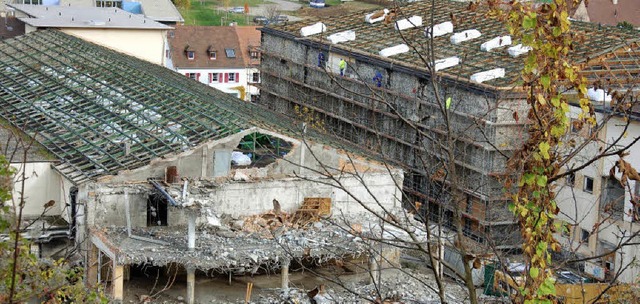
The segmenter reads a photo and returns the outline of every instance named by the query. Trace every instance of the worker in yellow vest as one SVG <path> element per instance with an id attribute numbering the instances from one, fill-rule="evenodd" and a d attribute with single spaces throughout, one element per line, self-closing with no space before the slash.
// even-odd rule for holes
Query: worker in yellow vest
<path id="1" fill-rule="evenodd" d="M 343 59 L 341 59 L 339 63 L 339 66 L 340 76 L 344 76 L 344 72 L 346 68 L 346 61 Z"/>

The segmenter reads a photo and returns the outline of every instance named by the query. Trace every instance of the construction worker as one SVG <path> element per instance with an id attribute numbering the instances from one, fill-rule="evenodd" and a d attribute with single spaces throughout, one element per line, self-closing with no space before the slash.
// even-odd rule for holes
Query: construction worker
<path id="1" fill-rule="evenodd" d="M 321 51 L 318 55 L 318 67 L 323 68 L 327 67 L 326 66 L 326 63 L 325 54 L 322 52 Z"/>
<path id="2" fill-rule="evenodd" d="M 375 77 L 374 75 L 373 80 L 378 88 L 380 88 L 382 85 L 383 76 L 380 71 L 376 71 L 375 73 Z"/>
<path id="3" fill-rule="evenodd" d="M 344 76 L 344 72 L 346 68 L 346 61 L 343 59 L 341 59 L 339 63 L 339 66 L 340 76 Z"/>

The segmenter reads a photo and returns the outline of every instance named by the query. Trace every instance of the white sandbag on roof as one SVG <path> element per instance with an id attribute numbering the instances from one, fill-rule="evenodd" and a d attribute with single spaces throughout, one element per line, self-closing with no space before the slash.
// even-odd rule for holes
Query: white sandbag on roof
<path id="1" fill-rule="evenodd" d="M 383 21 L 389 12 L 389 10 L 388 9 L 384 9 L 381 11 L 376 11 L 376 12 L 365 15 L 365 22 L 367 22 L 371 24 L 378 22 Z"/>
<path id="2" fill-rule="evenodd" d="M 398 30 L 402 30 L 411 28 L 419 26 L 422 26 L 422 17 L 420 16 L 413 16 L 407 19 L 402 19 L 395 22 L 395 29 Z"/>
<path id="3" fill-rule="evenodd" d="M 451 43 L 456 44 L 473 39 L 477 38 L 481 36 L 481 34 L 478 30 L 474 29 L 470 29 L 472 30 L 468 30 L 461 32 L 453 34 L 450 39 Z"/>
<path id="4" fill-rule="evenodd" d="M 454 56 L 452 57 L 445 58 L 443 59 L 437 60 L 434 62 L 435 66 L 435 70 L 437 71 L 451 67 L 458 65 L 460 63 L 460 59 L 458 57 Z"/>
<path id="5" fill-rule="evenodd" d="M 484 51 L 489 51 L 495 48 L 511 45 L 512 41 L 510 35 L 505 35 L 507 36 L 503 36 L 497 37 L 485 42 L 481 45 L 481 50 Z"/>
<path id="6" fill-rule="evenodd" d="M 451 33 L 453 33 L 453 26 L 452 22 L 444 22 L 435 25 L 432 27 L 426 27 L 425 30 L 425 36 L 428 38 L 432 37 L 430 36 L 431 30 L 433 33 L 433 38 Z"/>
<path id="7" fill-rule="evenodd" d="M 332 34 L 327 37 L 332 43 L 332 44 L 336 44 L 341 42 L 354 41 L 356 37 L 354 29 L 341 32 Z"/>
<path id="8" fill-rule="evenodd" d="M 508 50 L 509 55 L 513 57 L 517 57 L 530 51 L 532 48 L 528 46 L 524 46 L 521 44 L 519 44 L 512 47 L 509 47 Z"/>
<path id="9" fill-rule="evenodd" d="M 407 52 L 409 51 L 409 47 L 405 44 L 402 44 L 386 48 L 380 51 L 379 54 L 380 56 L 387 57 Z"/>
<path id="10" fill-rule="evenodd" d="M 301 28 L 300 32 L 301 36 L 305 37 L 308 36 L 321 33 L 326 31 L 326 27 L 322 22 L 318 22 L 318 23 Z"/>
<path id="11" fill-rule="evenodd" d="M 503 68 L 497 68 L 490 70 L 481 72 L 471 75 L 470 80 L 474 82 L 480 83 L 498 78 L 501 78 L 505 76 L 505 69 Z"/>
<path id="12" fill-rule="evenodd" d="M 606 91 L 602 89 L 589 88 L 587 92 L 587 97 L 588 95 L 589 100 L 599 102 L 611 102 L 612 100 L 612 96 L 606 93 Z"/>

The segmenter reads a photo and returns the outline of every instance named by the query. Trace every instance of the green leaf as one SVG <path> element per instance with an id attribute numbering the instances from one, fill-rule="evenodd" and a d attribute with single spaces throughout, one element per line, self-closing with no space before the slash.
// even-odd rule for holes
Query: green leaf
<path id="1" fill-rule="evenodd" d="M 550 157 L 549 152 L 550 146 L 548 142 L 542 142 L 539 144 L 539 148 L 541 156 L 545 159 L 549 159 Z"/>
<path id="2" fill-rule="evenodd" d="M 526 173 L 523 175 L 524 183 L 525 183 L 530 186 L 534 184 L 535 180 L 535 175 L 530 173 Z"/>
<path id="3" fill-rule="evenodd" d="M 536 25 L 536 15 L 535 13 L 531 13 L 530 15 L 524 17 L 523 20 L 522 26 L 524 30 L 531 29 L 533 29 Z"/>
<path id="4" fill-rule="evenodd" d="M 556 295 L 555 283 L 555 279 L 551 277 L 547 277 L 543 283 L 540 286 L 537 292 L 537 294 L 541 296 L 550 295 Z"/>
<path id="5" fill-rule="evenodd" d="M 543 175 L 539 175 L 537 178 L 537 185 L 540 187 L 545 187 L 547 184 L 547 176 Z"/>
<path id="6" fill-rule="evenodd" d="M 545 89 L 550 87 L 550 76 L 546 75 L 542 75 L 540 79 L 542 85 Z"/>
<path id="7" fill-rule="evenodd" d="M 531 267 L 529 271 L 530 275 L 530 277 L 534 279 L 538 277 L 539 273 L 539 269 L 536 267 Z"/>
<path id="8" fill-rule="evenodd" d="M 554 37 L 557 37 L 561 35 L 562 33 L 562 29 L 559 27 L 553 27 L 552 33 Z"/>

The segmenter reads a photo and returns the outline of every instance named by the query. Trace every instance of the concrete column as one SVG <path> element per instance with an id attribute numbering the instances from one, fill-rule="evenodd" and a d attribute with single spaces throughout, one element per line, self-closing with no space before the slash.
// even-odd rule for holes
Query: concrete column
<path id="1" fill-rule="evenodd" d="M 282 262 L 281 275 L 281 288 L 285 290 L 289 290 L 289 271 L 290 261 L 291 260 L 287 259 Z"/>
<path id="2" fill-rule="evenodd" d="M 380 274 L 378 261 L 375 257 L 375 253 L 369 256 L 370 283 L 371 284 L 378 284 L 380 280 L 379 279 Z"/>
<path id="3" fill-rule="evenodd" d="M 123 296 L 124 274 L 124 266 L 122 265 L 117 265 L 115 261 L 113 263 L 113 275 L 112 282 L 113 292 L 112 296 L 115 301 L 118 302 L 122 302 L 123 300 Z"/>
<path id="4" fill-rule="evenodd" d="M 193 251 L 195 248 L 196 234 L 195 230 L 195 226 L 196 216 L 194 212 L 189 212 L 188 210 L 188 247 L 189 251 Z"/>
<path id="5" fill-rule="evenodd" d="M 87 260 L 87 271 L 86 275 L 87 275 L 85 283 L 90 287 L 95 287 L 98 282 L 99 278 L 98 277 L 98 268 L 100 267 L 99 263 L 98 254 L 98 249 L 93 243 L 89 242 L 89 249 L 87 255 L 88 255 Z"/>
<path id="6" fill-rule="evenodd" d="M 186 298 L 188 304 L 194 304 L 195 302 L 195 268 L 191 267 L 187 267 L 187 294 Z"/>

